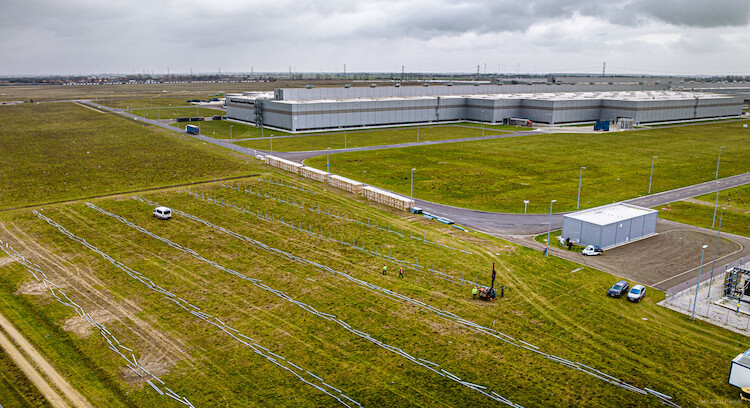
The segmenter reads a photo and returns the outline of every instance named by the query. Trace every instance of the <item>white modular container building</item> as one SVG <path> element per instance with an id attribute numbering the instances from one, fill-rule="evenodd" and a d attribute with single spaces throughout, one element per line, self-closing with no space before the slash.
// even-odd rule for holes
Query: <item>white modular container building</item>
<path id="1" fill-rule="evenodd" d="M 607 249 L 654 235 L 659 211 L 624 203 L 617 203 L 563 215 L 562 238 L 568 238 L 573 242 L 580 245 L 597 245 L 603 249 Z"/>

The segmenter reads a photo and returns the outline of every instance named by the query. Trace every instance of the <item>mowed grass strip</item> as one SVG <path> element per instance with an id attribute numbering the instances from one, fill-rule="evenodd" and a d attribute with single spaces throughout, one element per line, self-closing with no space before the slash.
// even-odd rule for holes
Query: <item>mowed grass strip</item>
<path id="1" fill-rule="evenodd" d="M 652 156 L 658 156 L 654 167 L 652 193 L 708 181 L 714 178 L 719 147 L 724 144 L 720 177 L 750 171 L 750 163 L 745 159 L 750 152 L 750 129 L 741 127 L 744 122 L 725 123 L 688 126 L 632 132 L 615 132 L 592 135 L 561 134 L 528 136 L 485 141 L 338 154 L 331 156 L 331 171 L 357 180 L 408 195 L 410 191 L 410 169 L 414 167 L 414 197 L 446 204 L 488 211 L 523 212 L 525 200 L 529 200 L 528 212 L 547 212 L 551 200 L 557 200 L 553 211 L 570 211 L 576 209 L 580 167 L 584 167 L 581 194 L 581 209 L 647 195 Z M 308 165 L 321 169 L 325 168 L 325 156 L 306 160 Z"/>
<path id="2" fill-rule="evenodd" d="M 226 115 L 225 111 L 218 109 L 213 109 L 195 106 L 187 106 L 185 107 L 150 108 L 136 109 L 132 109 L 127 112 L 149 119 L 175 119 L 181 117 L 210 117 L 216 115 Z"/>
<path id="3" fill-rule="evenodd" d="M 439 126 L 420 126 L 418 131 L 416 127 L 389 129 L 383 129 L 347 131 L 345 136 L 344 132 L 330 133 L 286 138 L 273 140 L 273 151 L 298 151 L 325 150 L 326 148 L 337 149 L 403 143 L 465 138 L 482 136 L 482 130 L 473 126 L 451 125 L 441 125 Z M 241 146 L 255 149 L 270 150 L 271 144 L 270 140 L 255 140 L 235 143 Z M 485 129 L 485 135 L 506 133 L 498 130 Z M 266 135 L 277 133 L 265 129 Z"/>
<path id="4" fill-rule="evenodd" d="M 190 197 L 169 192 L 151 192 L 143 196 L 349 274 L 522 339 L 558 356 L 590 365 L 629 382 L 673 395 L 681 406 L 695 406 L 700 399 L 733 398 L 737 391 L 726 383 L 726 363 L 745 348 L 745 337 L 698 321 L 655 305 L 664 295 L 654 290 L 639 305 L 605 296 L 613 276 L 587 268 L 571 273 L 579 265 L 477 234 L 469 234 L 410 215 L 397 213 L 358 199 L 347 199 L 329 191 L 314 195 L 250 180 L 262 189 L 294 197 L 296 202 L 312 202 L 408 229 L 427 231 L 432 240 L 452 240 L 454 246 L 466 246 L 474 255 L 450 251 L 273 201 L 219 187 L 201 186 L 202 193 L 302 223 L 306 229 L 320 226 L 373 247 L 420 257 L 420 264 L 435 264 L 455 275 L 477 276 L 487 285 L 492 262 L 498 270 L 497 286 L 506 285 L 505 298 L 489 303 L 472 300 L 469 286 L 457 285 L 407 267 L 405 279 L 395 277 L 396 264 L 388 263 L 389 275 L 380 275 L 381 260 L 339 244 Z M 483 335 L 463 329 L 402 303 L 383 298 L 347 281 L 256 250 L 238 240 L 178 217 L 164 223 L 153 219 L 150 206 L 131 200 L 99 199 L 96 204 L 220 263 L 263 281 L 320 310 L 333 313 L 378 338 L 428 360 L 435 361 L 469 381 L 485 385 L 523 406 L 645 406 L 657 402 L 628 392 Z M 144 272 L 164 286 L 216 314 L 274 351 L 305 367 L 367 406 L 482 405 L 490 401 L 467 389 L 459 387 L 309 314 L 232 276 L 219 271 L 80 204 L 45 207 L 46 214 L 124 263 Z M 290 401 L 300 405 L 326 405 L 332 402 L 241 347 L 234 346 L 199 322 L 182 317 L 181 310 L 147 291 L 29 214 L 15 212 L 13 228 L 24 229 L 47 247 L 56 248 L 74 263 L 94 271 L 114 297 L 136 303 L 143 311 L 139 316 L 192 351 L 193 359 L 170 368 L 164 379 L 200 405 L 261 405 Z M 147 389 L 130 394 L 135 406 L 147 406 L 154 401 Z M 133 347 L 145 347 L 133 338 Z"/>
<path id="5" fill-rule="evenodd" d="M 191 102 L 187 102 L 188 99 L 206 99 L 206 96 L 189 97 L 181 96 L 179 97 L 155 97 L 128 99 L 95 99 L 94 102 L 115 108 L 128 109 L 165 107 L 192 106 Z"/>
<path id="6" fill-rule="evenodd" d="M 3 158 L 0 164 L 0 209 L 97 195 L 186 182 L 247 174 L 252 171 L 251 159 L 236 155 L 192 139 L 175 135 L 70 103 L 28 104 L 0 108 L 0 150 Z"/>
<path id="7" fill-rule="evenodd" d="M 198 123 L 192 122 L 188 124 L 198 125 L 202 135 L 218 139 L 232 139 L 236 140 L 250 138 L 260 138 L 262 135 L 266 137 L 275 136 L 287 136 L 291 133 L 281 132 L 265 128 L 261 133 L 260 127 L 257 127 L 252 124 L 244 124 L 231 121 L 221 120 L 223 121 L 206 121 Z M 172 126 L 184 129 L 188 123 L 174 123 Z"/>

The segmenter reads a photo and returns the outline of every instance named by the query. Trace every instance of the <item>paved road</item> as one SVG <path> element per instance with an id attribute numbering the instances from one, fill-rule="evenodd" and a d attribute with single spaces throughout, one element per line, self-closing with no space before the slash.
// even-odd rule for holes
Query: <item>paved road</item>
<path id="1" fill-rule="evenodd" d="M 478 211 L 444 205 L 417 199 L 415 204 L 429 212 L 449 218 L 460 224 L 465 225 L 477 230 L 493 234 L 514 235 L 520 235 L 539 234 L 547 231 L 550 219 L 549 214 L 522 214 Z M 709 193 L 715 192 L 719 189 L 730 188 L 750 183 L 750 172 L 724 178 L 718 181 L 712 181 L 632 199 L 625 201 L 627 203 L 647 207 L 653 207 Z M 552 230 L 562 228 L 563 213 L 553 213 L 552 218 Z"/>
<path id="2" fill-rule="evenodd" d="M 479 211 L 456 207 L 416 199 L 416 205 L 431 213 L 449 218 L 458 223 L 486 233 L 502 235 L 526 235 L 546 232 L 550 222 L 549 214 L 523 214 Z M 631 199 L 624 202 L 646 207 L 652 207 L 725 189 L 750 183 L 750 172 L 717 180 Z M 277 152 L 273 155 L 301 162 L 305 159 L 331 153 L 338 153 L 375 150 L 471 141 L 535 135 L 540 133 L 538 130 L 470 138 L 420 142 L 330 150 L 323 150 L 300 152 Z M 77 101 L 99 109 L 115 113 L 134 120 L 156 126 L 185 135 L 183 131 L 162 121 L 144 119 L 123 110 L 98 104 L 89 100 Z M 267 152 L 238 146 L 231 143 L 199 135 L 188 135 L 200 140 L 251 156 L 257 153 L 267 154 Z M 563 212 L 552 214 L 551 225 L 552 229 L 561 229 Z M 673 125 L 676 126 L 695 126 L 700 124 Z"/>

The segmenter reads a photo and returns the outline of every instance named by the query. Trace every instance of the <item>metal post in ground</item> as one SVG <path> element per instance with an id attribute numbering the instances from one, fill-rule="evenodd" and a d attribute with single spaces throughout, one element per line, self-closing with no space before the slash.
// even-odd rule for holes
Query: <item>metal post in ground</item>
<path id="1" fill-rule="evenodd" d="M 696 290 L 694 299 L 693 304 L 693 308 L 691 318 L 691 320 L 694 320 L 695 313 L 695 309 L 697 304 L 697 300 L 698 292 L 700 284 L 700 280 L 702 268 L 704 254 L 705 250 L 708 246 L 709 245 L 703 245 L 702 247 L 701 258 L 699 269 L 699 273 L 696 285 Z"/>
<path id="2" fill-rule="evenodd" d="M 709 298 L 710 297 L 711 285 L 712 285 L 714 269 L 718 253 L 718 249 L 721 229 L 723 218 L 723 214 L 725 209 L 723 206 L 721 214 L 720 221 L 718 228 L 716 244 L 714 259 L 712 263 L 711 274 L 710 279 L 707 296 L 705 297 Z"/>
<path id="3" fill-rule="evenodd" d="M 557 201 L 555 200 L 551 200 L 550 205 L 550 211 L 549 220 L 548 231 L 547 244 L 545 252 L 545 257 L 548 257 L 549 253 L 550 245 L 551 222 L 552 213 L 552 209 L 553 203 Z"/>
<path id="4" fill-rule="evenodd" d="M 719 192 L 718 185 L 717 187 L 716 197 L 716 201 L 713 216 L 712 223 L 712 227 L 711 227 L 713 230 L 715 223 L 715 219 L 717 211 L 718 204 Z M 717 163 L 717 167 L 716 172 L 715 179 L 718 180 L 719 167 L 720 164 L 721 154 L 722 149 L 726 146 L 720 146 L 720 148 Z M 717 180 L 717 185 L 720 183 Z"/>

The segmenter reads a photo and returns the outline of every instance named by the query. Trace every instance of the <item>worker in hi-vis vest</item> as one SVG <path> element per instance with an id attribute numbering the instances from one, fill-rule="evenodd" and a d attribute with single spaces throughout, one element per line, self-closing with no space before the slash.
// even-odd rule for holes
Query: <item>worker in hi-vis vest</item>
<path id="1" fill-rule="evenodd" d="M 474 299 L 476 299 L 476 298 L 478 291 L 477 287 L 475 285 L 472 290 L 472 294 Z"/>
<path id="2" fill-rule="evenodd" d="M 382 272 L 383 275 L 386 275 L 387 273 L 387 266 L 385 265 L 383 265 Z"/>

